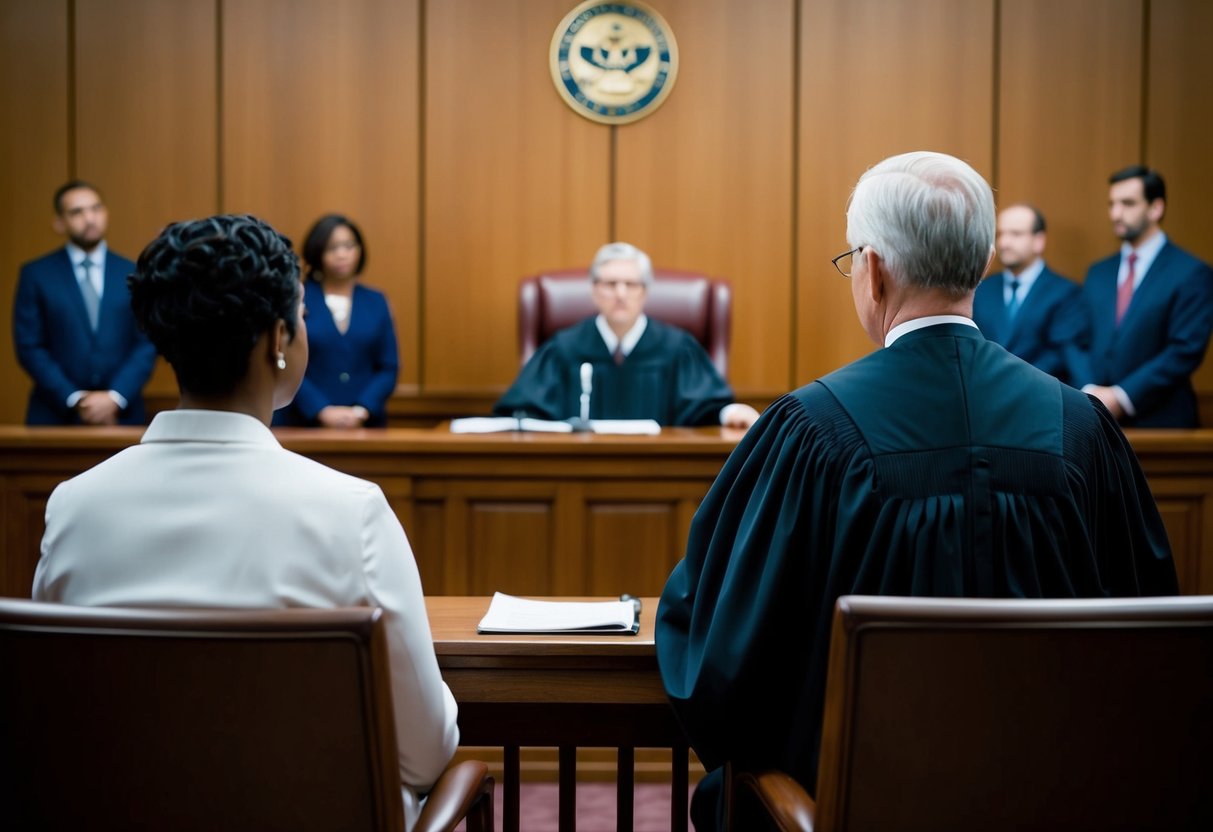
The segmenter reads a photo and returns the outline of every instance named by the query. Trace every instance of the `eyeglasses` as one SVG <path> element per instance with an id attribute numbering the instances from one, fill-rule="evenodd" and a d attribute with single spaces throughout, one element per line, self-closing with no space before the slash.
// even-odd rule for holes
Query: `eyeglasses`
<path id="1" fill-rule="evenodd" d="M 617 292 L 620 288 L 629 293 L 641 291 L 645 286 L 643 281 L 622 280 L 608 279 L 596 279 L 592 282 L 595 288 L 601 288 L 611 292 Z"/>
<path id="2" fill-rule="evenodd" d="M 843 253 L 831 259 L 831 262 L 842 276 L 848 278 L 851 276 L 852 268 L 852 256 L 856 253 L 861 252 L 865 246 L 862 245 L 853 249 Z"/>

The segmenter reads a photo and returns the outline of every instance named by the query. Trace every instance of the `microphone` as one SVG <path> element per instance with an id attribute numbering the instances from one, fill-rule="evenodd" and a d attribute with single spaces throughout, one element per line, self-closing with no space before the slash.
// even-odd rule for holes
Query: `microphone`
<path id="1" fill-rule="evenodd" d="M 580 417 L 569 420 L 575 431 L 589 431 L 590 398 L 592 389 L 592 380 L 593 368 L 591 363 L 585 362 L 580 365 L 580 383 L 581 387 L 580 402 Z"/>

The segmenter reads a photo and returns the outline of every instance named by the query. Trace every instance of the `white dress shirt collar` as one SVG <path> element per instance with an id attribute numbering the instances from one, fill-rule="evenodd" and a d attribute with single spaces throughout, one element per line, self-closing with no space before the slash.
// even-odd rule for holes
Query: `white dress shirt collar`
<path id="1" fill-rule="evenodd" d="M 87 258 L 103 270 L 107 253 L 107 243 L 103 240 L 90 252 L 86 252 L 72 242 L 65 243 L 65 248 L 73 267 L 78 275 L 81 263 Z"/>
<path id="2" fill-rule="evenodd" d="M 963 316 L 953 315 L 938 315 L 934 316 L 928 316 L 903 322 L 890 330 L 887 334 L 885 340 L 885 347 L 889 347 L 902 336 L 914 331 L 927 327 L 942 324 L 961 324 L 977 329 L 976 325 L 972 319 Z"/>
<path id="3" fill-rule="evenodd" d="M 624 356 L 629 355 L 643 335 L 647 327 L 647 316 L 642 312 L 634 325 L 620 340 L 611 329 L 604 316 L 600 314 L 596 317 L 595 322 L 598 330 L 605 343 L 609 353 L 614 354 L 617 346 L 621 347 L 622 352 Z"/>
<path id="4" fill-rule="evenodd" d="M 1011 290 L 1010 281 L 1017 280 L 1019 284 L 1016 295 L 1020 302 L 1026 297 L 1034 283 L 1046 267 L 1043 259 L 1037 258 L 1032 264 L 1027 267 L 1017 276 L 1007 270 L 1003 272 L 1004 285 L 1004 304 L 1009 304 L 1011 297 Z"/>
<path id="5" fill-rule="evenodd" d="M 195 442 L 240 443 L 274 446 L 280 446 L 277 439 L 267 426 L 259 420 L 247 414 L 233 412 L 196 409 L 179 409 L 157 413 L 141 439 L 141 443 L 168 442 Z"/>
<path id="6" fill-rule="evenodd" d="M 1167 241 L 1167 237 L 1164 232 L 1160 231 L 1135 250 L 1128 242 L 1122 243 L 1117 285 L 1119 286 L 1128 276 L 1128 255 L 1135 252 L 1137 256 L 1134 271 L 1134 290 L 1138 287 Z"/>

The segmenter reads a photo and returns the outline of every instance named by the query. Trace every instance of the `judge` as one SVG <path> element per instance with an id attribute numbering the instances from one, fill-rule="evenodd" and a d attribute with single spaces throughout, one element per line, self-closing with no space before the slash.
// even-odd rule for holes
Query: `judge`
<path id="1" fill-rule="evenodd" d="M 581 364 L 592 365 L 592 391 L 589 416 L 593 419 L 652 419 L 663 425 L 720 425 L 748 428 L 759 416 L 751 406 L 733 402 L 733 391 L 715 368 L 700 344 L 687 332 L 647 317 L 643 312 L 648 287 L 653 281 L 651 262 L 646 254 L 628 243 L 611 243 L 598 250 L 590 269 L 593 300 L 600 314 L 560 331 L 540 347 L 523 368 L 514 383 L 494 406 L 494 414 L 560 420 L 580 415 Z"/>
<path id="2" fill-rule="evenodd" d="M 847 211 L 849 250 L 835 262 L 851 281 L 854 305 L 864 330 L 881 349 L 784 397 L 771 406 L 731 455 L 694 517 L 686 552 L 664 588 L 657 615 L 656 644 L 662 679 L 688 737 L 709 772 L 697 790 L 691 811 L 698 830 L 718 827 L 721 766 L 729 760 L 742 769 L 781 768 L 814 794 L 831 617 L 836 598 L 847 593 L 953 597 L 1091 597 L 1175 594 L 1177 578 L 1163 524 L 1135 456 L 1108 410 L 1098 401 L 1025 363 L 982 335 L 972 321 L 973 293 L 992 256 L 994 209 L 990 187 L 970 166 L 948 155 L 920 152 L 888 158 L 861 176 Z"/>

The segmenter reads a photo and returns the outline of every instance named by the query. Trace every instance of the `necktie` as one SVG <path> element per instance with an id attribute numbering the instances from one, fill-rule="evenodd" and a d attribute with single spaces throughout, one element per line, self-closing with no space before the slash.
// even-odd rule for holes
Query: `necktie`
<path id="1" fill-rule="evenodd" d="M 622 348 L 621 344 L 618 344 L 613 354 L 614 363 L 617 365 L 622 365 L 625 357 Z"/>
<path id="2" fill-rule="evenodd" d="M 1119 285 L 1117 293 L 1116 316 L 1116 324 L 1120 324 L 1129 306 L 1132 297 L 1135 279 L 1135 265 L 1138 258 L 1136 252 L 1131 252 L 1127 257 L 1128 269 L 1126 279 Z"/>
<path id="3" fill-rule="evenodd" d="M 92 279 L 92 274 L 91 270 L 94 265 L 92 261 L 86 258 L 81 264 L 83 276 L 80 286 L 91 330 L 96 331 L 98 326 L 100 299 Z"/>
<path id="4" fill-rule="evenodd" d="M 1008 321 L 1013 320 L 1017 312 L 1020 305 L 1020 301 L 1018 295 L 1018 291 L 1020 283 L 1017 279 L 1013 278 L 1009 281 L 1009 286 L 1011 291 L 1010 298 L 1006 306 Z"/>

